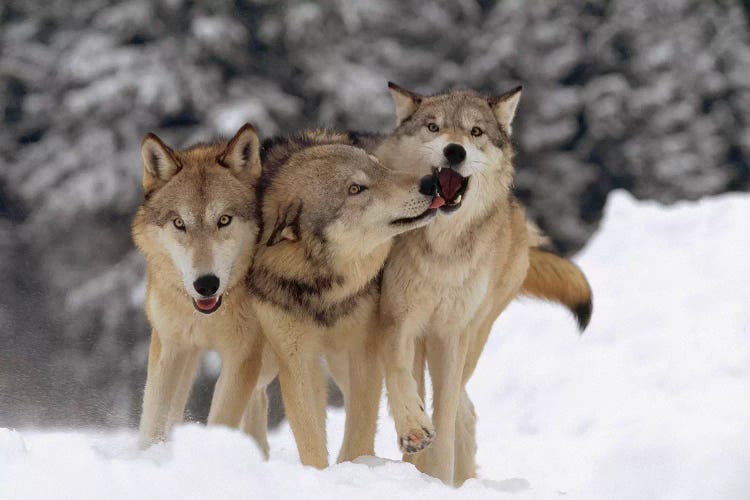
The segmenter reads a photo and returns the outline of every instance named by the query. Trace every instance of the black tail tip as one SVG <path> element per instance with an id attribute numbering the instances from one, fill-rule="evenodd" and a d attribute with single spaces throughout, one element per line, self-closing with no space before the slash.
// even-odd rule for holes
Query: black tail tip
<path id="1" fill-rule="evenodd" d="M 590 322 L 593 310 L 593 306 L 592 299 L 588 301 L 577 305 L 571 308 L 571 312 L 572 311 L 578 323 L 580 333 L 582 334 L 585 330 Z"/>

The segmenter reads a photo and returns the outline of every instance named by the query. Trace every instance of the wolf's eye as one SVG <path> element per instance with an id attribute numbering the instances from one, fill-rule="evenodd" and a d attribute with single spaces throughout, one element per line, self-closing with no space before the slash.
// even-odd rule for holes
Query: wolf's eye
<path id="1" fill-rule="evenodd" d="M 427 127 L 429 131 L 435 133 L 439 131 L 439 128 L 437 124 L 433 122 L 429 122 L 431 123 L 428 123 Z"/>
<path id="2" fill-rule="evenodd" d="M 476 126 L 471 129 L 471 135 L 475 137 L 478 137 L 482 135 L 483 134 L 483 130 L 479 127 Z"/>
<path id="3" fill-rule="evenodd" d="M 173 220 L 173 223 L 174 227 L 178 229 L 178 230 L 185 231 L 185 224 L 183 220 L 178 217 Z"/>
<path id="4" fill-rule="evenodd" d="M 219 220 L 218 223 L 218 227 L 221 228 L 227 226 L 231 223 L 232 219 L 232 217 L 228 215 L 222 215 Z"/>
<path id="5" fill-rule="evenodd" d="M 356 195 L 362 192 L 367 189 L 366 186 L 361 185 L 357 184 L 351 184 L 348 189 L 348 194 L 351 195 Z"/>

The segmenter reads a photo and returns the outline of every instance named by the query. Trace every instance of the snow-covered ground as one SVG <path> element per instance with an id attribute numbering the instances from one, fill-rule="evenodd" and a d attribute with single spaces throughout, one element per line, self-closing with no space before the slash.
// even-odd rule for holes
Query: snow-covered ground
<path id="1" fill-rule="evenodd" d="M 611 194 L 601 230 L 577 258 L 595 289 L 595 312 L 589 330 L 579 338 L 571 317 L 561 308 L 529 300 L 513 304 L 497 323 L 469 389 L 478 414 L 480 478 L 455 491 L 399 462 L 392 422 L 383 407 L 376 452 L 387 459 L 368 458 L 319 471 L 300 466 L 288 426 L 283 426 L 271 436 L 272 460 L 264 463 L 252 441 L 231 430 L 190 425 L 177 428 L 172 441 L 143 452 L 136 450 L 134 432 L 0 430 L 0 498 L 376 498 L 559 498 L 610 498 L 739 499 L 750 495 L 750 195 L 729 195 L 665 208 L 618 192 Z M 329 446 L 334 456 L 343 431 L 343 412 L 330 411 Z"/>

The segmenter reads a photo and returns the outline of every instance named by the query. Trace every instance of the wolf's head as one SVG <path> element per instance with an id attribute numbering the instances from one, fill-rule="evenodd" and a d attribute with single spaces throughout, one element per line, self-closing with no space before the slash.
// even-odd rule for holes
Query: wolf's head
<path id="1" fill-rule="evenodd" d="M 172 150 L 153 134 L 146 135 L 142 144 L 144 201 L 137 213 L 133 225 L 133 239 L 146 257 L 151 279 L 165 286 L 180 287 L 192 301 L 196 310 L 206 314 L 216 311 L 221 305 L 222 295 L 242 279 L 252 263 L 254 246 L 258 231 L 255 190 L 261 171 L 258 137 L 253 127 L 246 123 L 228 143 L 195 146 L 185 150 Z"/>
<path id="2" fill-rule="evenodd" d="M 377 149 L 376 154 L 386 165 L 402 170 L 406 169 L 422 174 L 433 173 L 435 177 L 436 194 L 446 201 L 440 211 L 451 213 L 463 204 L 472 204 L 476 210 L 498 198 L 498 189 L 509 189 L 513 172 L 511 160 L 513 153 L 510 140 L 512 122 L 521 93 L 521 86 L 495 97 L 486 98 L 473 91 L 458 91 L 431 96 L 424 96 L 407 90 L 389 82 L 397 113 L 397 128 Z"/>
<path id="3" fill-rule="evenodd" d="M 273 174 L 264 192 L 263 206 L 264 234 L 261 241 L 270 246 L 285 242 L 290 245 L 302 239 L 304 243 L 317 242 L 341 257 L 366 255 L 398 234 L 425 224 L 437 212 L 432 206 L 434 198 L 433 193 L 420 193 L 420 176 L 416 173 L 397 173 L 383 166 L 375 157 L 356 147 L 340 144 L 328 144 L 308 147 L 292 155 Z"/>

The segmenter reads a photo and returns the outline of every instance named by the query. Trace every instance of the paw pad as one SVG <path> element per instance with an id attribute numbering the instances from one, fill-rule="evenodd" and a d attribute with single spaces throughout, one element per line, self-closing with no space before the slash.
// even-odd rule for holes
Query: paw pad
<path id="1" fill-rule="evenodd" d="M 419 430 L 413 430 L 404 435 L 399 438 L 399 446 L 402 452 L 407 453 L 415 453 L 420 451 L 430 445 L 434 439 L 435 435 L 434 431 L 431 431 L 425 427 L 423 427 Z"/>

